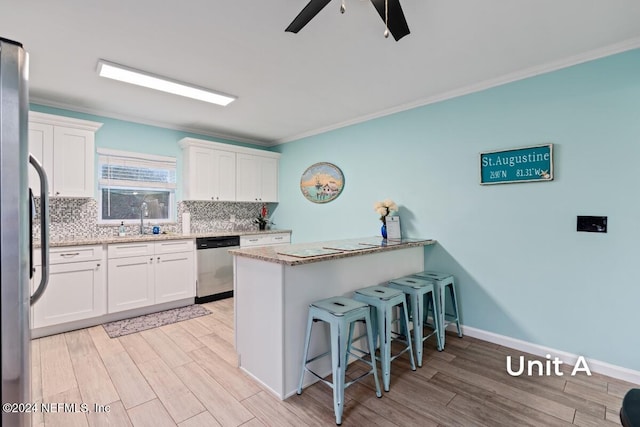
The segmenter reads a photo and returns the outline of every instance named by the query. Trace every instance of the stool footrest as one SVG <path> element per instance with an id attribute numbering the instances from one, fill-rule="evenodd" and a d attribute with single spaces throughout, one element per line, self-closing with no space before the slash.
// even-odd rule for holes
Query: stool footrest
<path id="1" fill-rule="evenodd" d="M 333 383 L 326 380 L 318 374 L 310 369 L 305 367 L 305 371 L 310 373 L 324 383 L 333 389 L 334 387 Z"/>
<path id="2" fill-rule="evenodd" d="M 395 355 L 391 355 L 390 360 L 391 361 L 393 361 L 399 357 L 403 354 L 411 350 L 409 349 L 411 348 L 407 347 Z M 414 368 L 413 370 L 415 370 Z"/>
<path id="3" fill-rule="evenodd" d="M 332 351 L 328 351 L 324 353 L 323 353 L 305 361 L 305 364 L 307 364 L 314 361 L 318 359 L 326 356 L 330 354 L 331 352 Z"/>

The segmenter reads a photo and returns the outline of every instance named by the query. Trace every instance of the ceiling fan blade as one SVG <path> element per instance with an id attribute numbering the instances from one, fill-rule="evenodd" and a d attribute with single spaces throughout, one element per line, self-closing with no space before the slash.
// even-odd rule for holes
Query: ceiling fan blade
<path id="1" fill-rule="evenodd" d="M 331 0 L 310 0 L 309 2 L 285 30 L 285 32 L 290 32 L 297 33 L 327 5 Z"/>
<path id="2" fill-rule="evenodd" d="M 398 41 L 403 37 L 409 34 L 410 32 L 399 0 L 370 0 L 375 7 L 384 22 L 385 20 L 385 1 L 388 1 L 388 28 L 396 41 Z"/>

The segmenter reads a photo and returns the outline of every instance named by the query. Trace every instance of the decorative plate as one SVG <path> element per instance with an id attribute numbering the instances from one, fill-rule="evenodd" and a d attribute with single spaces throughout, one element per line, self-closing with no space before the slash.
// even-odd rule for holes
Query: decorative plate
<path id="1" fill-rule="evenodd" d="M 344 184 L 344 177 L 341 170 L 335 165 L 330 163 L 322 162 L 311 165 L 302 175 L 300 182 L 300 189 L 307 200 L 316 203 L 327 203 L 337 198 L 343 190 Z"/>

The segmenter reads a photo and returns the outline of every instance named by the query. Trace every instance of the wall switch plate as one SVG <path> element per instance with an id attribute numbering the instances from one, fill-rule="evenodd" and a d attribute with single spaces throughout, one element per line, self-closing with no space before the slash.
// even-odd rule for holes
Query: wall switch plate
<path id="1" fill-rule="evenodd" d="M 606 233 L 607 231 L 607 216 L 577 216 L 577 231 L 589 232 Z"/>

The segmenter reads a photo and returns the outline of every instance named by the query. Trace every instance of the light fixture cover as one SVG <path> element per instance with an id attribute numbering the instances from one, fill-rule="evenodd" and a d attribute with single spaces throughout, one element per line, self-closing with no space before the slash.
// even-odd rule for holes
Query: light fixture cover
<path id="1" fill-rule="evenodd" d="M 116 80 L 153 89 L 191 98 L 219 105 L 226 106 L 238 97 L 229 95 L 156 75 L 117 64 L 100 59 L 98 62 L 97 71 L 99 76 Z"/>

